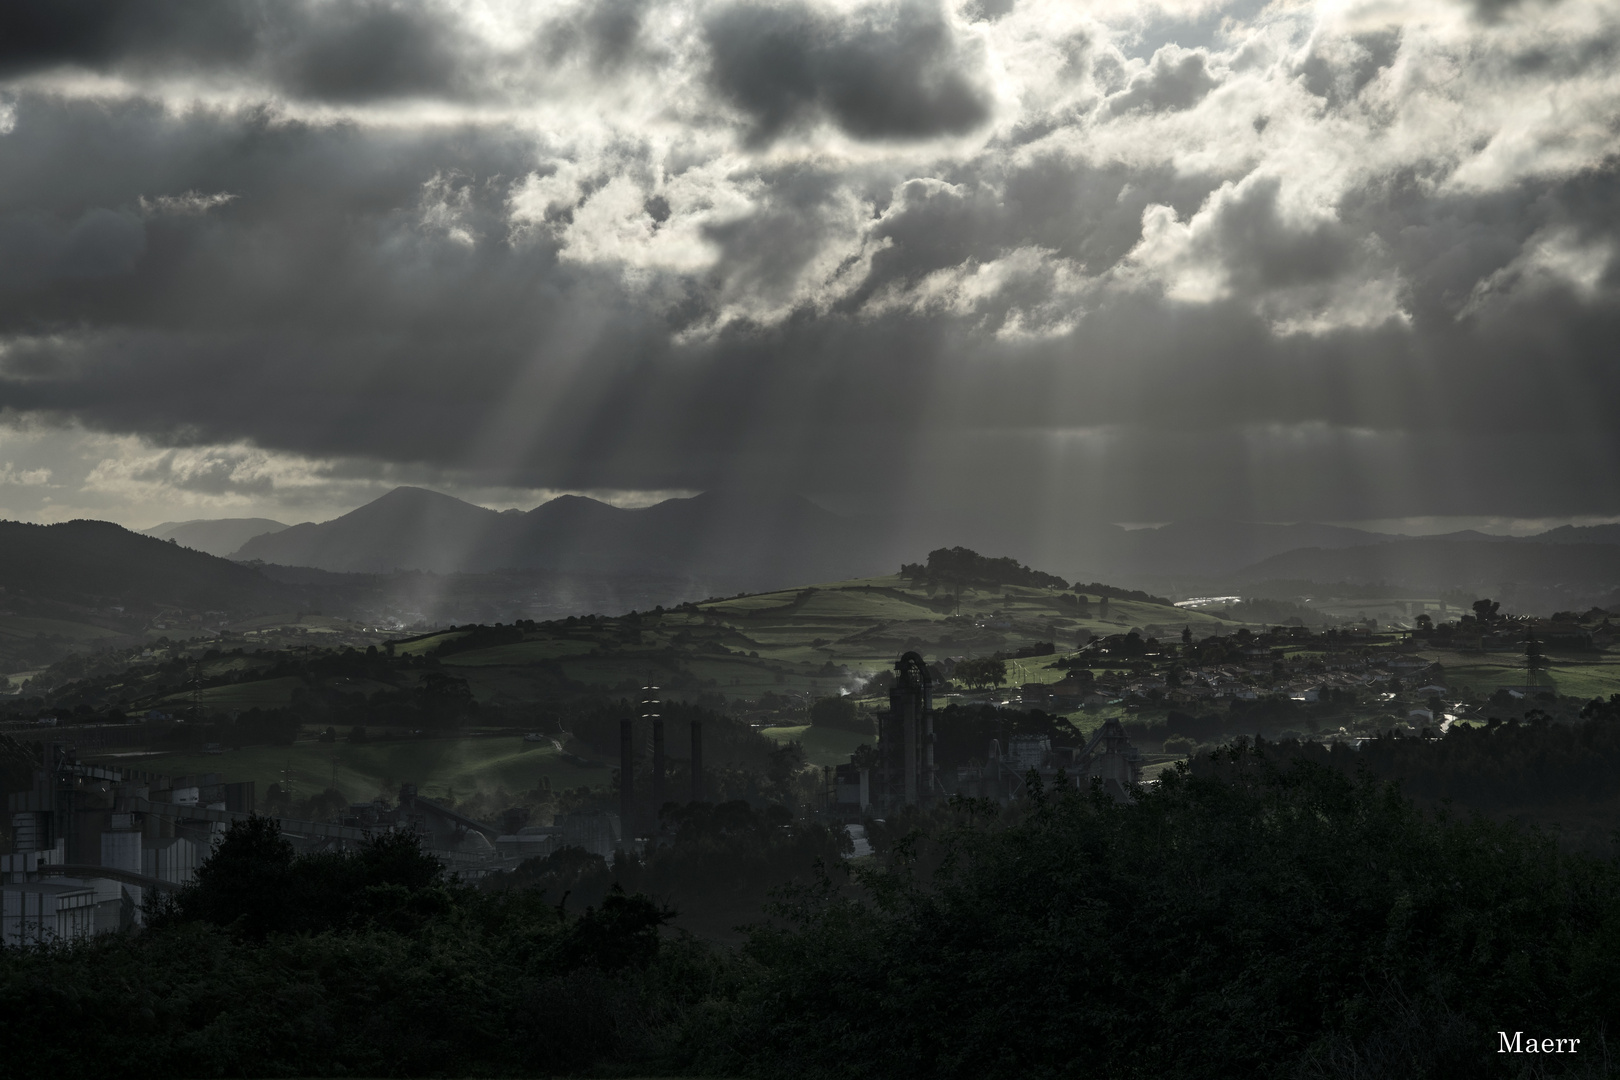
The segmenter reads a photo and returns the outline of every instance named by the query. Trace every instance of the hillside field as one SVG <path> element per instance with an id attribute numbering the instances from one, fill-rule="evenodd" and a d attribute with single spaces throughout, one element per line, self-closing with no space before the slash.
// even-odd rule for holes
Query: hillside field
<path id="1" fill-rule="evenodd" d="M 1229 632 L 1240 624 L 1205 613 L 1132 600 L 1111 600 L 1105 616 L 1096 600 L 1079 610 L 1055 590 L 1019 587 L 932 589 L 891 575 L 814 587 L 715 600 L 671 610 L 621 617 L 549 622 L 524 631 L 521 640 L 443 655 L 442 664 L 467 679 L 479 700 L 512 702 L 526 699 L 523 672 L 543 666 L 591 689 L 632 693 L 641 685 L 658 685 L 676 697 L 712 689 L 730 697 L 753 697 L 768 692 L 805 698 L 858 691 L 868 678 L 891 667 L 902 652 L 915 649 L 929 659 L 1009 653 L 1039 642 L 1054 643 L 1058 656 L 1072 652 L 1082 639 L 1139 630 L 1146 636 L 1178 636 L 1185 625 L 1198 635 Z M 1063 672 L 1046 668 L 1057 656 L 1009 662 L 1009 682 L 1056 682 Z M 397 643 L 396 651 L 419 655 L 464 635 L 458 630 Z"/>
<path id="2" fill-rule="evenodd" d="M 355 744 L 340 740 L 329 744 L 305 738 L 287 747 L 251 747 L 214 754 L 190 752 L 103 756 L 102 761 L 172 776 L 213 772 L 234 780 L 256 780 L 261 800 L 271 783 L 284 783 L 290 778 L 296 797 L 305 797 L 335 786 L 353 801 L 366 801 L 380 794 L 395 798 L 402 782 L 414 782 L 424 796 L 464 798 L 477 791 L 520 793 L 536 788 L 546 776 L 554 789 L 604 785 L 610 778 L 609 767 L 583 768 L 562 759 L 553 744 L 525 742 L 521 737 L 507 735 L 403 739 Z"/>

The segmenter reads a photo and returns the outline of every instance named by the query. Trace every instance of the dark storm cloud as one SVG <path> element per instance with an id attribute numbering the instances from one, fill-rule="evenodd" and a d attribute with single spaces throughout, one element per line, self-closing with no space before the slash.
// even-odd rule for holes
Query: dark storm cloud
<path id="1" fill-rule="evenodd" d="M 135 58 L 151 61 L 178 60 L 210 65 L 240 62 L 253 54 L 260 29 L 255 5 L 239 0 L 10 0 L 0 7 L 0 74 L 7 75 L 62 65 L 73 65 L 96 68 Z"/>
<path id="2" fill-rule="evenodd" d="M 824 113 L 846 132 L 860 139 L 918 138 L 967 132 L 986 121 L 990 104 L 967 70 L 961 48 L 938 6 L 925 0 L 902 0 L 865 7 L 842 19 L 801 4 L 771 5 L 744 2 L 721 10 L 708 21 L 706 31 L 713 57 L 712 79 L 717 90 L 751 118 L 755 142 L 767 142 L 785 130 Z"/>
<path id="3" fill-rule="evenodd" d="M 147 244 L 143 223 L 131 213 L 98 208 L 87 211 L 71 224 L 43 214 L 23 212 L 0 217 L 0 282 L 24 290 L 58 279 L 92 279 L 130 273 L 144 253 Z"/>
<path id="4" fill-rule="evenodd" d="M 459 30 L 431 13 L 411 5 L 380 0 L 352 0 L 346 3 L 306 6 L 293 19 L 289 10 L 273 21 L 263 37 L 269 67 L 278 85 L 295 94 L 324 100 L 355 101 L 409 94 L 455 94 L 460 88 L 464 56 Z"/>
<path id="5" fill-rule="evenodd" d="M 1213 220 L 1209 240 L 1213 255 L 1225 265 L 1229 280 L 1244 292 L 1252 294 L 1271 288 L 1333 280 L 1349 267 L 1355 253 L 1354 234 L 1340 222 L 1315 222 L 1303 227 L 1292 226 L 1283 219 L 1278 203 L 1281 181 L 1271 179 L 1253 184 L 1244 193 L 1222 203 Z"/>
<path id="6" fill-rule="evenodd" d="M 593 66 L 599 69 L 611 70 L 623 63 L 632 55 L 640 37 L 648 4 L 647 0 L 598 0 L 584 5 L 572 12 L 548 23 L 540 32 L 540 48 L 553 63 L 575 52 L 583 52 Z"/>
<path id="7" fill-rule="evenodd" d="M 0 76 L 64 66 L 142 72 L 202 72 L 257 75 L 286 94 L 336 101 L 359 101 L 396 96 L 455 93 L 472 81 L 462 70 L 470 46 L 459 27 L 432 8 L 399 0 L 354 0 L 338 4 L 299 0 L 13 0 L 0 7 Z"/>
<path id="8" fill-rule="evenodd" d="M 361 470 L 410 463 L 487 483 L 559 488 L 701 488 L 742 478 L 825 492 L 898 482 L 927 502 L 973 494 L 1013 520 L 1031 506 L 1151 520 L 1197 512 L 1347 518 L 1422 513 L 1605 513 L 1620 499 L 1620 369 L 1610 358 L 1620 331 L 1620 173 L 1579 141 L 1603 121 L 1600 64 L 1575 64 L 1607 31 L 1562 49 L 1554 36 L 1432 43 L 1410 28 L 1332 33 L 1310 24 L 1271 55 L 1210 32 L 1197 48 L 1151 42 L 1162 26 L 1121 32 L 1024 0 L 969 25 L 936 5 L 727 4 L 708 8 L 619 0 L 540 15 L 510 36 L 514 53 L 579 74 L 535 94 L 527 114 L 483 113 L 488 55 L 426 5 L 209 6 L 217 25 L 178 1 L 134 30 L 132 5 L 84 6 L 74 27 L 37 25 L 3 58 L 12 73 L 78 64 L 139 77 L 167 64 L 253 73 L 249 91 L 193 101 L 161 89 L 83 96 L 21 80 L 0 88 L 0 409 L 198 450 L 177 473 L 157 459 L 129 480 L 201 494 L 246 490 L 227 447 L 247 445 Z M 431 123 L 380 100 L 412 95 L 439 104 Z M 1509 112 L 1546 99 L 1553 78 L 1564 120 Z M 818 150 L 821 123 L 859 141 Z M 1542 142 L 1502 148 L 1503 140 L 1542 124 Z M 1424 74 L 1460 70 L 1442 92 Z M 1558 63 L 1519 63 L 1538 48 Z"/>
<path id="9" fill-rule="evenodd" d="M 1006 429 L 1126 423 L 1144 431 L 1213 433 L 1249 424 L 1329 424 L 1403 431 L 1521 432 L 1549 438 L 1620 393 L 1604 344 L 1620 332 L 1613 307 L 1589 302 L 1555 281 L 1462 317 L 1461 285 L 1502 270 L 1536 231 L 1566 225 L 1596 239 L 1613 231 L 1614 176 L 1593 174 L 1539 192 L 1533 208 L 1483 198 L 1410 201 L 1399 189 L 1363 191 L 1342 225 L 1293 225 L 1280 214 L 1275 183 L 1255 183 L 1213 205 L 1209 237 L 1237 292 L 1229 301 L 1191 308 L 1142 295 L 1116 297 L 1073 334 L 1025 345 L 998 343 L 976 313 L 865 315 L 862 297 L 1033 243 L 1084 261 L 1097 273 L 1124 264 L 1149 201 L 1199 209 L 1216 183 L 1046 158 L 997 174 L 972 165 L 937 182 L 902 184 L 872 237 L 883 246 L 842 312 L 765 327 L 741 323 L 711 340 L 676 346 L 612 275 L 560 260 L 556 239 L 512 240 L 505 222 L 505 188 L 491 178 L 522 174 L 527 148 L 484 131 L 407 135 L 303 124 L 252 111 L 179 117 L 137 104 L 118 110 L 25 100 L 0 167 L 0 203 L 11 226 L 0 241 L 32 252 L 0 286 L 0 333 L 25 335 L 6 352 L 0 407 L 77 417 L 100 428 L 201 443 L 239 439 L 302 453 L 465 464 L 497 403 L 538 357 L 572 357 L 538 387 L 545 422 L 503 479 L 540 485 L 705 486 L 746 460 L 823 484 L 857 446 L 882 456 L 939 427 Z M 1278 338 L 1243 298 L 1275 286 L 1335 280 L 1357 261 L 1349 230 L 1389 236 L 1416 279 L 1443 279 L 1428 263 L 1460 243 L 1476 252 L 1445 303 L 1415 309 L 1415 326 Z M 835 175 L 789 168 L 755 175 L 772 194 L 759 214 L 708 230 L 730 272 L 766 288 L 783 288 L 823 240 Z M 237 197 L 205 215 L 136 214 L 141 192 L 228 191 Z M 1515 226 L 1495 247 L 1469 234 L 1506 215 Z M 1016 462 L 993 455 L 976 465 L 989 475 Z M 1323 468 L 1343 447 L 1314 447 Z M 699 315 L 717 302 L 695 293 Z"/>

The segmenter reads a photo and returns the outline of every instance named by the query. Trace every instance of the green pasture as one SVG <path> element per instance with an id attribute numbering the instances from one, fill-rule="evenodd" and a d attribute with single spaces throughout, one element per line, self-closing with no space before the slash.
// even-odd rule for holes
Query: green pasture
<path id="1" fill-rule="evenodd" d="M 922 597 L 913 602 L 885 593 L 854 588 L 835 590 L 821 590 L 814 594 L 794 612 L 794 616 L 802 615 L 806 620 L 825 619 L 848 620 L 912 620 L 922 618 L 943 618 L 943 614 L 931 611 Z"/>
<path id="2" fill-rule="evenodd" d="M 530 640 L 454 654 L 443 658 L 445 666 L 521 665 L 585 655 L 595 650 L 599 643 L 571 638 L 538 638 Z"/>
<path id="3" fill-rule="evenodd" d="M 700 605 L 702 611 L 719 614 L 760 612 L 790 604 L 797 599 L 798 590 L 787 590 L 778 592 L 755 594 L 735 598 L 713 601 Z"/>
<path id="4" fill-rule="evenodd" d="M 218 709 L 278 708 L 290 705 L 293 691 L 306 685 L 302 677 L 295 675 L 205 688 L 194 696 L 205 708 Z M 182 691 L 161 699 L 159 704 L 179 706 L 191 703 L 195 698 L 191 691 Z"/>
<path id="5" fill-rule="evenodd" d="M 1620 692 L 1620 662 L 1568 663 L 1554 660 L 1546 673 L 1556 685 L 1558 693 L 1584 698 L 1607 697 Z"/>
<path id="6" fill-rule="evenodd" d="M 800 725 L 762 728 L 761 733 L 781 744 L 797 740 L 804 749 L 808 763 L 816 767 L 847 764 L 851 754 L 862 744 L 876 744 L 875 736 L 832 728 Z"/>
<path id="7" fill-rule="evenodd" d="M 1142 769 L 1142 780 L 1152 782 L 1159 780 L 1162 773 L 1175 770 L 1176 765 L 1186 761 L 1186 758 L 1175 758 L 1165 761 L 1144 765 Z"/>
<path id="8" fill-rule="evenodd" d="M 833 642 L 870 627 L 841 624 L 816 623 L 803 625 L 785 624 L 767 627 L 745 627 L 744 631 L 751 644 L 750 648 L 756 648 L 760 651 L 796 648 L 819 638 Z"/>
<path id="9" fill-rule="evenodd" d="M 558 666 L 567 678 L 600 688 L 612 688 L 632 680 L 638 685 L 660 685 L 663 680 L 658 676 L 669 670 L 649 653 L 641 656 L 627 652 L 605 654 L 597 653 L 561 660 Z"/>
<path id="10" fill-rule="evenodd" d="M 1210 615 L 1136 601 L 1112 601 L 1106 619 L 1094 599 L 1085 618 L 1058 600 L 1062 594 L 1049 590 L 1017 587 L 928 591 L 889 576 L 817 586 L 813 591 L 787 590 L 708 602 L 697 607 L 640 616 L 638 640 L 625 640 L 627 625 L 615 620 L 539 628 L 523 641 L 444 657 L 444 665 L 459 669 L 473 682 L 478 701 L 521 701 L 531 688 L 521 673 L 526 666 L 552 662 L 569 679 L 606 691 L 669 681 L 671 659 L 716 691 L 736 698 L 766 693 L 832 693 L 842 679 L 820 673 L 828 662 L 864 676 L 889 668 L 900 653 L 915 649 L 930 659 L 953 655 L 985 655 L 1047 640 L 1072 647 L 1081 634 L 1115 635 L 1136 626 L 1168 638 L 1186 624 L 1202 635 L 1233 625 Z M 1013 663 L 1008 682 L 1056 682 L 1064 673 L 1044 668 L 1053 657 Z M 978 627 L 967 619 L 950 619 L 930 606 L 938 597 L 956 595 L 959 613 L 977 620 L 995 614 L 1011 623 L 1001 628 Z M 466 631 L 450 631 L 395 646 L 396 653 L 423 654 Z"/>
<path id="11" fill-rule="evenodd" d="M 1463 686 L 1471 687 L 1477 694 L 1488 695 L 1503 686 L 1524 686 L 1528 678 L 1523 656 L 1513 653 L 1463 653 L 1444 651 L 1427 652 L 1423 655 L 1433 657 L 1442 665 L 1446 685 L 1454 690 Z M 1548 665 L 1541 677 L 1558 694 L 1585 698 L 1604 697 L 1620 692 L 1620 654 L 1552 654 Z"/>
<path id="12" fill-rule="evenodd" d="M 0 635 L 11 637 L 30 639 L 41 636 L 49 638 L 54 637 L 77 643 L 90 643 L 104 638 L 119 636 L 117 632 L 93 625 L 64 620 L 13 615 L 2 615 L 0 619 Z"/>
<path id="13" fill-rule="evenodd" d="M 610 780 L 609 768 L 582 768 L 561 759 L 552 743 L 527 743 L 519 736 L 465 736 L 453 738 L 380 740 L 360 744 L 301 740 L 289 747 L 252 747 L 215 754 L 184 752 L 108 757 L 108 763 L 172 776 L 214 772 L 232 781 L 255 780 L 261 799 L 270 783 L 280 783 L 289 772 L 296 797 L 307 797 L 334 785 L 352 801 L 366 801 L 381 793 L 397 798 L 400 782 L 415 782 L 422 794 L 443 798 L 453 790 L 458 799 L 478 791 L 520 793 L 537 788 L 543 775 L 549 777 L 553 788 L 606 785 Z"/>
<path id="14" fill-rule="evenodd" d="M 421 655 L 427 653 L 448 641 L 467 636 L 468 631 L 446 631 L 446 632 L 395 645 L 395 653 L 399 655 Z"/>
<path id="15" fill-rule="evenodd" d="M 820 584 L 818 588 L 830 590 L 867 587 L 917 591 L 910 589 L 909 582 L 898 574 L 890 574 L 864 578 L 850 579 Z"/>
<path id="16" fill-rule="evenodd" d="M 1025 684 L 1036 684 L 1051 685 L 1061 681 L 1067 674 L 1067 670 L 1051 670 L 1047 666 L 1067 654 L 1060 653 L 1052 655 L 1026 658 L 1009 659 L 1005 661 L 1007 672 L 1007 684 L 1013 688 Z"/>
<path id="17" fill-rule="evenodd" d="M 210 660 L 204 660 L 197 663 L 194 669 L 205 678 L 215 678 L 239 672 L 251 672 L 271 667 L 273 662 L 265 658 L 248 654 L 240 655 L 222 655 Z"/>

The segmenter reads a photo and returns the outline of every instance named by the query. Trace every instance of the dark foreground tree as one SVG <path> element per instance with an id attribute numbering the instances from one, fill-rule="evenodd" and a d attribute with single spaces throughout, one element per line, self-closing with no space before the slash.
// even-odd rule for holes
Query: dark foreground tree
<path id="1" fill-rule="evenodd" d="M 1606 1028 L 1620 1012 L 1620 866 L 1564 853 L 1549 839 L 1505 825 L 1425 815 L 1392 788 L 1321 765 L 1239 747 L 1122 805 L 1098 793 L 1046 793 L 1032 776 L 1029 799 L 1009 810 L 973 801 L 886 817 L 875 858 L 844 872 L 845 835 L 740 804 L 688 807 L 670 851 L 614 863 L 614 876 L 705 884 L 689 893 L 723 898 L 739 858 L 766 864 L 793 853 L 809 879 L 738 953 L 669 935 L 660 887 L 630 883 L 585 905 L 539 888 L 478 892 L 446 883 L 401 839 L 340 858 L 291 855 L 271 826 L 243 824 L 155 929 L 54 948 L 0 951 L 0 1036 L 8 1075 L 225 1076 L 680 1075 L 991 1080 L 1072 1077 L 1172 1080 L 1411 1080 L 1618 1075 L 1605 1053 Z M 1497 1032 L 1582 1040 L 1579 1054 L 1535 1059 L 1500 1053 Z M 600 861 L 575 867 L 581 887 Z M 282 920 L 265 896 L 296 911 Z"/>
<path id="2" fill-rule="evenodd" d="M 864 898 L 823 890 L 798 897 L 795 929 L 760 931 L 750 946 L 763 974 L 742 996 L 715 1069 L 769 1077 L 1002 1078 L 1509 1077 L 1527 1063 L 1497 1053 L 1497 1030 L 1579 1037 L 1588 1057 L 1536 1063 L 1546 1074 L 1603 1075 L 1605 1029 L 1620 1011 L 1620 887 L 1615 866 L 1563 855 L 1549 840 L 1490 823 L 1427 818 L 1389 789 L 1301 762 L 1281 771 L 1262 755 L 1239 749 L 1209 778 L 1173 773 L 1137 803 L 1119 805 L 1101 795 L 1042 796 L 1012 816 L 978 804 L 958 804 L 894 847 L 889 865 L 856 871 Z"/>
<path id="3" fill-rule="evenodd" d="M 157 928 L 184 922 L 207 922 L 257 940 L 269 934 L 357 929 L 372 924 L 408 931 L 449 910 L 454 888 L 437 859 L 423 850 L 414 832 L 381 833 L 356 850 L 297 855 L 274 819 L 254 815 L 233 824 L 198 871 L 195 880 L 171 898 L 157 896 L 148 906 L 148 921 Z"/>

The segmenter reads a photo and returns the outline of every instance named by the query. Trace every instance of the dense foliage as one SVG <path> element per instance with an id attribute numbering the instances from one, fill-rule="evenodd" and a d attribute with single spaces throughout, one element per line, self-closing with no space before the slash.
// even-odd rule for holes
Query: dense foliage
<path id="1" fill-rule="evenodd" d="M 1608 1076 L 1603 1025 L 1620 1012 L 1620 867 L 1576 856 L 1511 826 L 1423 813 L 1388 786 L 1315 763 L 1237 747 L 1123 805 L 1095 793 L 1040 793 L 1010 809 L 963 801 L 873 828 L 879 855 L 844 869 L 841 835 L 744 806 L 690 807 L 672 824 L 675 843 L 642 862 L 563 854 L 496 888 L 473 890 L 446 879 L 404 840 L 386 841 L 349 855 L 290 856 L 266 822 L 235 827 L 205 872 L 145 933 L 0 956 L 0 1036 L 16 1076 L 99 1072 L 127 1076 L 686 1074 L 771 1077 L 875 1077 L 1430 1078 L 1528 1075 L 1524 1058 L 1497 1054 L 1496 1030 L 1582 1039 L 1582 1054 L 1546 1061 L 1539 1075 Z M 710 883 L 732 874 L 756 893 L 771 879 L 798 883 L 738 951 L 671 934 L 659 891 L 701 907 Z"/>
<path id="2" fill-rule="evenodd" d="M 802 895 L 798 930 L 760 932 L 749 947 L 762 972 L 737 1003 L 725 1067 L 760 1076 L 976 1077 L 1080 1076 L 1190 1078 L 1289 1076 L 1468 1077 L 1517 1075 L 1524 1062 L 1495 1055 L 1497 1029 L 1579 1036 L 1590 1054 L 1573 1065 L 1601 1064 L 1601 1033 L 1620 1005 L 1620 880 L 1614 866 L 1564 856 L 1549 842 L 1492 824 L 1427 818 L 1386 788 L 1301 762 L 1281 771 L 1265 756 L 1238 749 L 1223 756 L 1219 777 L 1172 775 L 1133 806 L 1079 794 L 1039 799 L 1009 822 L 986 807 L 959 805 L 892 846 L 889 866 L 857 872 L 861 895 Z"/>
<path id="3" fill-rule="evenodd" d="M 1393 733 L 1366 741 L 1358 751 L 1343 743 L 1328 745 L 1290 740 L 1268 746 L 1268 753 L 1277 759 L 1310 761 L 1349 774 L 1399 782 L 1402 792 L 1423 805 L 1451 804 L 1460 809 L 1557 827 L 1565 844 L 1601 856 L 1616 855 L 1620 821 L 1620 695 L 1588 703 L 1575 723 L 1556 723 L 1540 710 L 1531 710 L 1524 721 L 1491 719 L 1485 726 L 1456 725 L 1437 738 L 1405 738 Z M 1211 759 L 1194 760 L 1194 768 L 1205 772 Z"/>
<path id="4" fill-rule="evenodd" d="M 357 850 L 297 855 L 273 818 L 254 816 L 233 826 L 211 856 L 198 870 L 195 880 L 172 898 L 157 898 L 148 905 L 148 921 L 155 929 L 195 921 L 226 927 L 256 941 L 275 934 L 356 930 L 376 926 L 413 930 L 446 913 L 454 902 L 440 862 L 422 849 L 413 833 L 384 833 Z"/>
<path id="5" fill-rule="evenodd" d="M 1073 584 L 1073 591 L 1084 596 L 1089 595 L 1104 599 L 1110 598 L 1154 604 L 1169 607 L 1173 602 L 1167 598 L 1154 595 L 1141 590 L 1135 590 L 1104 584 L 1099 582 L 1081 583 Z"/>
<path id="6" fill-rule="evenodd" d="M 875 734 L 875 723 L 872 715 L 858 709 L 854 699 L 848 696 L 818 698 L 811 706 L 808 717 L 810 724 L 819 727 L 851 731 L 863 734 Z"/>
<path id="7" fill-rule="evenodd" d="M 1045 736 L 1053 746 L 1083 747 L 1087 739 L 1067 719 L 1038 710 L 1007 710 L 984 704 L 953 704 L 937 711 L 935 718 L 935 762 L 941 770 L 953 770 L 957 767 L 985 763 L 989 758 L 990 744 L 994 739 L 1005 750 L 1008 739 L 1016 735 Z"/>
<path id="8" fill-rule="evenodd" d="M 1032 569 L 1009 557 L 992 558 L 959 546 L 952 548 L 941 548 L 928 553 L 926 564 L 903 564 L 900 574 L 910 580 L 923 580 L 964 585 L 1013 585 L 1040 588 L 1067 589 L 1069 584 L 1061 577 Z"/>
<path id="9" fill-rule="evenodd" d="M 807 884 L 817 877 L 817 867 L 833 867 L 853 849 L 848 833 L 837 826 L 795 820 L 781 805 L 759 810 L 740 800 L 714 804 L 698 803 L 668 807 L 663 819 L 669 839 L 643 856 L 616 857 L 612 862 L 576 849 L 564 849 L 542 859 L 531 860 L 516 871 L 487 879 L 485 890 L 541 889 L 554 898 L 567 896 L 571 907 L 600 904 L 615 889 L 654 896 L 680 910 L 679 925 L 712 938 L 736 938 L 736 927 L 759 920 L 774 888 Z"/>

